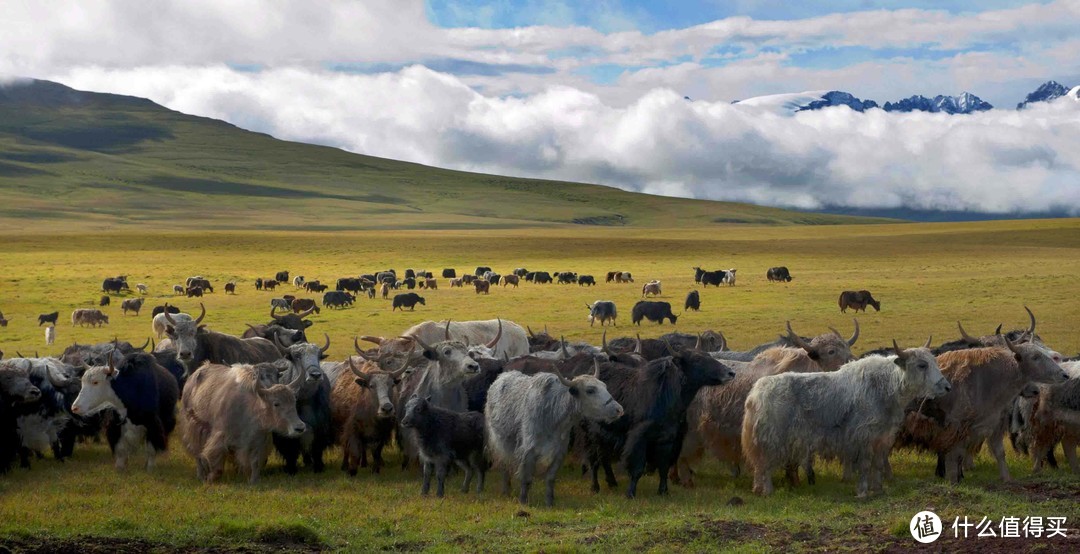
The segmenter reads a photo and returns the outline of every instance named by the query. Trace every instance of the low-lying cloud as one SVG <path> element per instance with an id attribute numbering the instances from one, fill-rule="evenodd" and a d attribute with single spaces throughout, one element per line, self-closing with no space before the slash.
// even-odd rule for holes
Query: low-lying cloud
<path id="1" fill-rule="evenodd" d="M 921 113 L 899 114 L 873 110 L 860 114 L 843 107 L 788 115 L 722 102 L 686 101 L 680 93 L 664 88 L 651 89 L 625 105 L 610 105 L 594 93 L 567 86 L 554 86 L 524 97 L 486 96 L 455 76 L 416 66 L 370 76 L 292 67 L 244 73 L 225 66 L 199 67 L 172 66 L 127 69 L 79 68 L 53 77 L 75 88 L 144 96 L 175 110 L 221 119 L 281 138 L 330 145 L 354 152 L 464 170 L 599 183 L 634 191 L 812 209 L 827 207 L 951 210 L 998 213 L 1080 212 L 1080 103 L 1068 98 L 1020 111 L 998 110 L 962 116 Z"/>

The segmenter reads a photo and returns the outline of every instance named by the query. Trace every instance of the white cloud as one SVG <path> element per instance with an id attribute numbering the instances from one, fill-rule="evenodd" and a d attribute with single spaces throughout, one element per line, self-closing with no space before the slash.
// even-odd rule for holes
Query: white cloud
<path id="1" fill-rule="evenodd" d="M 1018 112 L 999 110 L 964 116 L 920 113 L 897 114 L 874 110 L 861 115 L 842 107 L 787 116 L 725 102 L 686 102 L 680 93 L 657 87 L 623 106 L 606 103 L 599 96 L 576 88 L 557 85 L 523 98 L 482 95 L 456 77 L 417 66 L 379 75 L 351 75 L 291 67 L 246 74 L 221 66 L 209 68 L 174 66 L 125 70 L 84 68 L 57 75 L 57 80 L 78 88 L 146 96 L 176 110 L 223 119 L 286 139 L 320 142 L 357 152 L 461 169 L 601 183 L 626 189 L 807 208 L 829 205 L 868 208 L 952 209 L 991 212 L 1064 210 L 1080 216 L 1080 104 L 1070 99 Z"/>

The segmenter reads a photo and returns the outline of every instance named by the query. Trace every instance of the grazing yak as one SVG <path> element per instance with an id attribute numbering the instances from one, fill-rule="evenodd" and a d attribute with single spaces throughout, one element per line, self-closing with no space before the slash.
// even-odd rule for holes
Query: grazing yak
<path id="1" fill-rule="evenodd" d="M 411 339 L 418 338 L 428 344 L 444 341 L 459 341 L 475 347 L 481 345 L 490 350 L 490 357 L 501 359 L 505 357 L 514 358 L 528 354 L 530 346 L 526 330 L 513 321 L 493 320 L 459 321 L 449 321 L 443 322 L 427 321 L 417 324 L 405 331 L 398 338 L 388 339 L 381 337 L 363 336 L 359 339 L 378 344 L 381 352 L 403 352 L 412 348 Z"/>
<path id="2" fill-rule="evenodd" d="M 288 271 L 278 271 L 275 275 L 275 280 L 281 283 L 287 283 L 290 279 L 290 275 Z"/>
<path id="3" fill-rule="evenodd" d="M 848 290 L 841 293 L 838 302 L 841 312 L 845 313 L 848 308 L 853 308 L 856 312 L 861 311 L 865 312 L 867 305 L 873 306 L 876 311 L 880 311 L 880 302 L 874 299 L 869 291 L 865 290 L 855 291 Z"/>
<path id="4" fill-rule="evenodd" d="M 173 314 L 180 313 L 180 309 L 175 306 L 169 306 L 168 303 L 163 305 L 155 306 L 152 311 L 152 317 L 155 317 L 164 312 L 168 311 Z"/>
<path id="5" fill-rule="evenodd" d="M 224 285 L 224 292 L 227 294 L 236 294 L 236 283 L 230 281 Z"/>
<path id="6" fill-rule="evenodd" d="M 289 385 L 275 384 L 267 387 L 260 378 L 260 372 L 266 370 L 277 373 L 274 365 L 261 364 L 257 366 L 242 364 L 230 366 L 214 364 L 206 364 L 195 371 L 188 380 L 183 393 L 182 410 L 185 420 L 183 440 L 186 449 L 196 461 L 196 475 L 201 480 L 211 484 L 223 474 L 226 458 L 231 458 L 239 469 L 249 475 L 249 482 L 253 484 L 257 481 L 270 453 L 272 433 L 276 432 L 290 438 L 298 437 L 306 431 L 306 425 L 297 414 L 296 395 L 307 378 L 303 371 Z"/>
<path id="7" fill-rule="evenodd" d="M 642 297 L 646 297 L 648 295 L 658 296 L 658 295 L 662 294 L 660 281 L 655 280 L 645 284 L 642 289 Z"/>
<path id="8" fill-rule="evenodd" d="M 112 408 L 118 416 L 109 419 L 106 432 L 114 457 L 115 468 L 122 470 L 126 468 L 128 457 L 144 448 L 147 456 L 145 466 L 148 470 L 154 467 L 157 453 L 167 450 L 168 438 L 176 426 L 176 406 L 179 395 L 178 381 L 170 372 L 159 365 L 153 355 L 138 350 L 122 356 L 120 364 L 115 364 L 113 355 L 107 356 L 107 365 L 89 367 L 81 377 L 81 389 L 71 408 L 73 415 L 89 417 L 105 408 Z"/>
<path id="9" fill-rule="evenodd" d="M 939 397 L 949 392 L 951 383 L 942 373 L 934 356 L 927 347 L 902 350 L 894 343 L 895 357 L 873 356 L 850 362 L 834 372 L 786 373 L 762 377 L 753 387 L 746 401 L 742 437 L 743 451 L 754 472 L 754 493 L 767 496 L 773 491 L 772 472 L 783 467 L 793 485 L 797 483 L 796 467 L 816 455 L 837 456 L 844 466 L 854 468 L 858 474 L 857 497 L 881 490 L 886 462 L 897 432 L 904 419 L 904 408 L 914 399 Z"/>
<path id="10" fill-rule="evenodd" d="M 596 319 L 600 321 L 603 327 L 610 321 L 613 326 L 617 326 L 616 317 L 617 319 L 617 311 L 615 303 L 611 301 L 605 301 L 597 300 L 591 306 L 586 304 L 589 314 L 588 318 L 592 327 Z"/>
<path id="11" fill-rule="evenodd" d="M 392 311 L 407 308 L 412 312 L 415 308 L 416 304 L 426 305 L 425 299 L 421 296 L 415 293 L 404 293 L 393 296 Z"/>
<path id="12" fill-rule="evenodd" d="M 298 314 L 307 311 L 314 311 L 314 313 L 319 314 L 321 309 L 316 305 L 316 301 L 313 299 L 296 298 L 291 301 L 290 306 L 293 312 Z"/>
<path id="13" fill-rule="evenodd" d="M 770 282 L 789 282 L 793 280 L 787 267 L 785 266 L 771 267 L 767 271 L 767 280 Z"/>
<path id="14" fill-rule="evenodd" d="M 718 287 L 727 281 L 728 272 L 724 270 L 718 270 L 714 271 L 706 271 L 702 272 L 699 282 L 705 287 L 712 285 Z"/>
<path id="15" fill-rule="evenodd" d="M 647 319 L 658 323 L 662 325 L 665 319 L 669 319 L 672 324 L 676 324 L 678 316 L 672 313 L 670 303 L 666 302 L 646 301 L 643 300 L 636 303 L 632 309 L 632 323 L 639 326 L 642 319 Z"/>
<path id="16" fill-rule="evenodd" d="M 40 314 L 38 317 L 38 322 L 39 327 L 45 323 L 51 323 L 52 325 L 56 325 L 58 318 L 59 313 L 60 312 L 56 311 L 48 314 Z"/>
<path id="17" fill-rule="evenodd" d="M 579 286 L 595 286 L 596 282 L 595 277 L 591 275 L 580 275 L 577 282 Z"/>
<path id="18" fill-rule="evenodd" d="M 457 278 L 456 270 L 452 268 L 444 268 L 441 273 L 442 277 L 448 279 L 453 278 Z"/>
<path id="19" fill-rule="evenodd" d="M 108 296 L 102 296 L 99 300 L 99 306 L 102 307 L 107 306 L 111 304 L 111 298 Z"/>
<path id="20" fill-rule="evenodd" d="M 356 297 L 348 292 L 340 291 L 329 291 L 324 294 L 322 301 L 324 307 L 329 308 L 343 308 L 351 305 L 355 302 Z"/>
<path id="21" fill-rule="evenodd" d="M 1030 381 L 1051 384 L 1065 381 L 1069 377 L 1040 347 L 1027 343 L 1015 344 L 1004 336 L 1005 347 L 977 348 L 947 352 L 936 357 L 938 364 L 953 386 L 949 394 L 919 404 L 908 412 L 898 439 L 898 446 L 914 446 L 936 452 L 939 456 L 938 476 L 957 483 L 962 479 L 965 459 L 985 441 L 997 464 L 1002 481 L 1010 480 L 1003 444 L 1005 413 Z"/>
<path id="22" fill-rule="evenodd" d="M 535 272 L 532 281 L 537 284 L 545 284 L 553 282 L 553 278 L 549 272 Z"/>
<path id="23" fill-rule="evenodd" d="M 185 290 L 185 296 L 189 298 L 196 297 L 203 297 L 204 288 L 197 286 L 187 287 Z"/>
<path id="24" fill-rule="evenodd" d="M 119 294 L 124 290 L 130 291 L 125 275 L 113 278 L 105 278 L 101 287 L 102 292 Z"/>
<path id="25" fill-rule="evenodd" d="M 485 294 L 489 294 L 490 290 L 490 282 L 486 280 L 482 279 L 477 279 L 472 282 L 475 288 L 476 294 L 484 293 Z"/>
<path id="26" fill-rule="evenodd" d="M 73 311 L 71 318 L 73 326 L 77 324 L 81 326 L 90 325 L 95 327 L 109 323 L 109 317 L 96 309 L 77 309 Z"/>
<path id="27" fill-rule="evenodd" d="M 422 495 L 429 494 L 433 473 L 437 479 L 437 497 L 443 498 L 445 491 L 445 481 L 452 465 L 457 465 L 466 472 L 461 492 L 467 493 L 474 475 L 478 475 L 476 492 L 482 493 L 487 465 L 484 453 L 484 415 L 478 411 L 458 412 L 432 405 L 429 397 L 420 397 L 414 394 L 406 403 L 401 426 L 414 432 L 417 439 L 418 450 L 423 469 Z"/>
<path id="28" fill-rule="evenodd" d="M 695 290 L 691 290 L 687 295 L 684 304 L 684 310 L 690 310 L 699 311 L 701 303 L 699 293 Z"/>
<path id="29" fill-rule="evenodd" d="M 516 288 L 518 288 L 520 279 L 518 275 L 509 274 L 503 277 L 502 282 L 504 289 L 508 285 L 512 285 Z"/>
<path id="30" fill-rule="evenodd" d="M 125 316 L 129 310 L 133 312 L 138 316 L 144 301 L 144 298 L 136 298 L 132 299 L 127 299 L 123 300 L 121 305 L 122 311 Z"/>
<path id="31" fill-rule="evenodd" d="M 520 481 L 519 502 L 525 505 L 535 474 L 544 474 L 546 489 L 545 501 L 548 507 L 553 505 L 555 480 L 568 448 L 571 432 L 583 418 L 611 423 L 624 415 L 623 407 L 613 399 L 606 386 L 599 378 L 600 369 L 597 364 L 592 375 L 580 375 L 571 380 L 551 373 L 544 373 L 528 376 L 516 371 L 504 373 L 497 378 L 490 388 L 485 409 L 485 424 L 487 447 L 494 466 L 503 469 L 503 494 L 509 495 L 511 476 L 516 475 Z"/>
<path id="32" fill-rule="evenodd" d="M 28 372 L 26 368 L 13 365 L 3 361 L 0 365 L 0 476 L 10 470 L 19 456 L 22 445 L 22 440 L 18 431 L 18 416 L 23 406 L 39 402 L 42 396 L 41 391 L 30 382 Z"/>
<path id="33" fill-rule="evenodd" d="M 341 371 L 333 385 L 331 400 L 333 428 L 343 449 L 342 470 L 353 476 L 357 474 L 358 468 L 367 466 L 367 450 L 372 450 L 372 473 L 379 473 L 383 465 L 382 450 L 390 441 L 396 424 L 395 409 L 396 389 L 404 375 L 412 352 L 404 355 L 385 353 L 374 359 L 368 359 L 354 339 L 354 347 L 364 364 L 358 369 L 351 357 L 346 360 L 350 372 Z"/>

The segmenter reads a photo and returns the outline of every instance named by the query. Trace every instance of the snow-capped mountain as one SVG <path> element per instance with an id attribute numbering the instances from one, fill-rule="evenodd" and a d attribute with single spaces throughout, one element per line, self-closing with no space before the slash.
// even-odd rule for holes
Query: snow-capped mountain
<path id="1" fill-rule="evenodd" d="M 1017 105 L 1017 109 L 1022 109 L 1033 103 L 1042 102 L 1048 102 L 1070 93 L 1069 89 L 1063 85 L 1055 81 L 1051 80 L 1043 84 L 1034 91 L 1026 96 L 1025 100 Z"/>
<path id="2" fill-rule="evenodd" d="M 942 112 L 950 114 L 965 114 L 980 111 L 990 110 L 994 107 L 971 93 L 965 92 L 958 96 L 950 96 L 938 95 L 931 99 L 921 95 L 917 95 L 894 102 L 886 102 L 882 109 L 891 112 L 901 112 L 922 111 L 934 113 Z"/>

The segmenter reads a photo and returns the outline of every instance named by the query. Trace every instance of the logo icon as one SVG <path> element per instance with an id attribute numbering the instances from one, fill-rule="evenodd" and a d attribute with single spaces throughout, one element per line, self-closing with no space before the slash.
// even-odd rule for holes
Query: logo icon
<path id="1" fill-rule="evenodd" d="M 909 529 L 914 539 L 920 543 L 927 544 L 934 542 L 941 536 L 943 529 L 941 519 L 934 512 L 928 511 L 923 511 L 916 514 L 911 520 Z"/>

